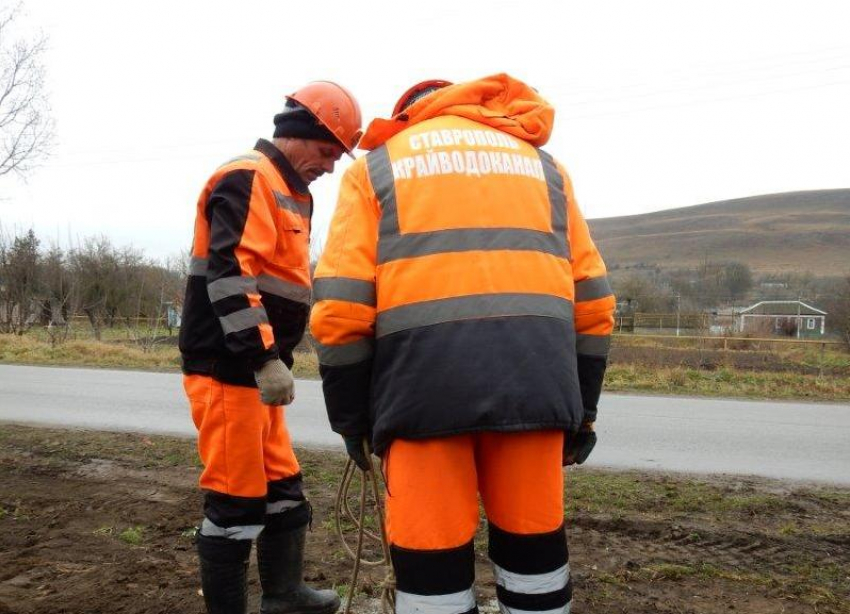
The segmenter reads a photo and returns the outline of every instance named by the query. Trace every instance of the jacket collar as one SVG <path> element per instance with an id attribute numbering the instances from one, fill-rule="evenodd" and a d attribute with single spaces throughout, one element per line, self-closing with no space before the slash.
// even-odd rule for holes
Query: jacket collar
<path id="1" fill-rule="evenodd" d="M 268 157 L 288 185 L 301 195 L 310 196 L 310 193 L 307 184 L 303 181 L 283 154 L 274 144 L 267 140 L 263 139 L 259 139 L 256 144 L 254 149 Z"/>

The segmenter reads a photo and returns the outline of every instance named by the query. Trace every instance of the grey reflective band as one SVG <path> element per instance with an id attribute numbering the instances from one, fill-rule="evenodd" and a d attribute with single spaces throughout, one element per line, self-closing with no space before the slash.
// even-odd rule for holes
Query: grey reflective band
<path id="1" fill-rule="evenodd" d="M 225 335 L 241 331 L 261 324 L 268 323 L 268 317 L 264 307 L 249 307 L 219 318 L 223 331 Z"/>
<path id="2" fill-rule="evenodd" d="M 286 500 L 280 500 L 282 501 L 267 502 L 266 507 L 266 514 L 277 514 L 285 512 L 300 506 L 304 504 L 304 501 Z"/>
<path id="3" fill-rule="evenodd" d="M 568 223 L 567 216 L 567 201 L 564 186 L 564 181 L 552 156 L 538 148 L 537 152 L 542 164 L 547 185 L 550 203 L 552 231 L 558 240 L 562 248 L 562 255 L 568 259 L 570 258 L 570 248 L 567 238 Z"/>
<path id="4" fill-rule="evenodd" d="M 257 277 L 258 287 L 260 291 L 280 297 L 309 305 L 311 301 L 311 288 L 298 284 L 282 280 L 267 274 L 263 274 Z"/>
<path id="5" fill-rule="evenodd" d="M 261 154 L 257 152 L 247 152 L 247 153 L 237 156 L 229 160 L 222 164 L 219 168 L 221 168 L 230 164 L 242 161 L 257 161 L 261 159 Z"/>
<path id="6" fill-rule="evenodd" d="M 278 207 L 285 209 L 295 214 L 306 218 L 310 218 L 309 203 L 305 202 L 301 202 L 274 189 L 273 193 Z"/>
<path id="7" fill-rule="evenodd" d="M 543 594 L 557 591 L 562 589 L 568 584 L 570 570 L 569 563 L 558 569 L 547 573 L 528 575 L 520 574 L 506 570 L 494 564 L 494 573 L 497 585 L 501 586 L 511 592 L 523 594 Z"/>
<path id="8" fill-rule="evenodd" d="M 461 320 L 505 316 L 534 316 L 551 317 L 573 322 L 573 304 L 569 300 L 545 294 L 515 293 L 500 293 L 496 294 L 481 294 L 418 302 L 389 309 L 378 314 L 376 324 L 377 338 L 407 329 Z"/>
<path id="9" fill-rule="evenodd" d="M 245 525 L 229 527 L 221 527 L 215 524 L 207 518 L 204 518 L 200 531 L 202 535 L 210 537 L 221 537 L 236 540 L 245 540 L 256 539 L 265 526 L 263 525 Z"/>
<path id="10" fill-rule="evenodd" d="M 564 606 L 553 609 L 543 611 L 537 610 L 532 611 L 519 609 L 514 607 L 510 607 L 502 603 L 499 603 L 499 610 L 501 614 L 570 614 L 571 610 L 571 601 L 565 604 Z"/>
<path id="11" fill-rule="evenodd" d="M 343 366 L 357 363 L 368 359 L 372 356 L 374 349 L 374 340 L 371 338 L 365 338 L 351 343 L 336 345 L 326 345 L 314 340 L 314 344 L 318 355 L 319 363 L 326 366 Z"/>
<path id="12" fill-rule="evenodd" d="M 315 278 L 313 282 L 313 291 L 316 301 L 327 300 L 339 300 L 372 306 L 376 306 L 376 293 L 375 282 L 344 277 L 328 277 L 324 278 Z"/>
<path id="13" fill-rule="evenodd" d="M 576 334 L 576 353 L 591 356 L 607 357 L 609 353 L 611 336 L 607 335 L 602 336 L 598 335 Z"/>
<path id="14" fill-rule="evenodd" d="M 377 265 L 397 260 L 442 253 L 473 251 L 537 251 L 569 259 L 570 253 L 567 237 L 567 204 L 563 179 L 552 157 L 541 150 L 536 150 L 543 166 L 550 203 L 551 232 L 512 228 L 485 228 L 451 229 L 419 233 L 400 233 L 397 201 L 392 166 L 386 146 L 382 146 L 366 155 L 368 172 L 373 189 L 381 208 Z"/>
<path id="15" fill-rule="evenodd" d="M 395 606 L 395 614 L 462 614 L 473 610 L 476 605 L 475 597 L 472 588 L 457 593 L 438 595 L 421 595 L 409 593 L 396 589 Z"/>
<path id="16" fill-rule="evenodd" d="M 578 302 L 594 300 L 612 295 L 613 293 L 607 275 L 602 277 L 592 278 L 577 282 L 575 285 L 575 301 Z"/>
<path id="17" fill-rule="evenodd" d="M 391 163 L 386 145 L 385 145 L 367 154 L 366 159 L 368 172 L 373 189 L 381 207 L 382 212 L 379 229 L 380 240 L 386 237 L 398 235 L 400 231 L 394 180 Z M 379 240 L 378 249 L 378 263 L 383 261 L 381 253 L 383 241 Z"/>
<path id="18" fill-rule="evenodd" d="M 212 282 L 208 283 L 207 288 L 210 299 L 213 302 L 232 296 L 250 294 L 257 294 L 258 290 L 256 277 L 234 277 L 229 277 L 221 278 Z"/>
<path id="19" fill-rule="evenodd" d="M 193 256 L 190 261 L 189 274 L 195 276 L 205 276 L 207 272 L 208 266 L 208 259 Z"/>
<path id="20" fill-rule="evenodd" d="M 520 229 L 488 229 L 453 229 L 429 232 L 396 235 L 382 238 L 378 256 L 378 264 L 406 258 L 453 252 L 506 250 L 504 251 L 537 251 L 563 257 L 563 246 L 553 234 L 534 230 Z"/>

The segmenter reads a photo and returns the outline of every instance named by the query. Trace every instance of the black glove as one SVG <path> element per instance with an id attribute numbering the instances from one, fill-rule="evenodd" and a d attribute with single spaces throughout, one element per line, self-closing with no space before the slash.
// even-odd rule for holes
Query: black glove
<path id="1" fill-rule="evenodd" d="M 577 433 L 566 432 L 565 436 L 563 454 L 563 465 L 568 466 L 574 464 L 583 464 L 591 453 L 597 442 L 597 436 L 594 430 L 594 422 L 585 422 L 581 426 Z"/>
<path id="2" fill-rule="evenodd" d="M 370 469 L 369 461 L 364 450 L 364 436 L 343 436 L 344 441 L 348 455 L 361 470 L 366 471 Z M 366 445 L 368 449 L 368 443 Z"/>

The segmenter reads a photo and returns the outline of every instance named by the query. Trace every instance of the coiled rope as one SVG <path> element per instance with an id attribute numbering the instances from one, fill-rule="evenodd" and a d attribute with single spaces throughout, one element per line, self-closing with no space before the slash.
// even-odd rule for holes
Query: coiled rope
<path id="1" fill-rule="evenodd" d="M 381 585 L 381 606 L 384 614 L 392 614 L 395 610 L 394 598 L 395 592 L 395 579 L 392 567 L 388 542 L 386 535 L 384 517 L 377 474 L 367 441 L 364 439 L 362 443 L 365 456 L 369 465 L 369 470 L 360 470 L 352 459 L 348 460 L 340 483 L 334 508 L 336 531 L 345 551 L 355 562 L 345 607 L 344 614 L 351 614 L 351 605 L 357 586 L 357 581 L 361 565 L 369 567 L 384 565 L 388 566 L 388 571 Z M 367 503 L 367 482 L 371 485 L 372 495 L 377 512 L 380 530 L 379 535 L 366 528 L 364 520 Z M 363 559 L 363 547 L 366 538 L 380 543 L 382 548 L 382 558 L 377 560 Z M 359 512 L 355 515 L 350 506 L 349 493 L 354 476 L 360 472 Z M 345 519 L 354 525 L 354 529 L 357 533 L 356 549 L 352 549 L 345 537 L 342 525 Z"/>

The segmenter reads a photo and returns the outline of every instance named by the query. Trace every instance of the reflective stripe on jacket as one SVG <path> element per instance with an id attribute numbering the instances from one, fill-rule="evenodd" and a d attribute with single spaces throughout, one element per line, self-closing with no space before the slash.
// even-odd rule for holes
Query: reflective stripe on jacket
<path id="1" fill-rule="evenodd" d="M 516 124 L 509 133 L 492 107 L 476 115 L 468 107 L 481 103 L 474 90 L 459 93 L 450 86 L 444 95 L 453 104 L 437 109 L 443 89 L 416 105 L 401 131 L 378 126 L 390 136 L 376 148 L 353 165 L 345 175 L 325 251 L 316 270 L 314 309 L 310 324 L 318 349 L 328 411 L 333 429 L 344 434 L 373 433 L 373 445 L 379 453 L 395 438 L 423 438 L 486 430 L 576 429 L 583 419 L 593 419 L 613 325 L 613 301 L 604 264 L 591 239 L 564 169 L 549 155 L 531 144 L 548 138 L 548 127 L 535 124 L 526 141 Z M 526 97 L 529 123 L 545 116 L 545 101 L 510 80 L 505 95 Z M 469 105 L 459 105 L 464 95 L 473 96 Z"/>
<path id="2" fill-rule="evenodd" d="M 266 361 L 280 356 L 288 365 L 292 365 L 291 352 L 303 335 L 308 316 L 311 293 L 309 262 L 309 242 L 312 200 L 307 188 L 280 151 L 271 142 L 260 140 L 255 149 L 224 164 L 209 179 L 198 200 L 193 245 L 180 334 L 180 346 L 185 372 L 210 374 L 225 382 L 255 386 L 253 371 Z"/>

